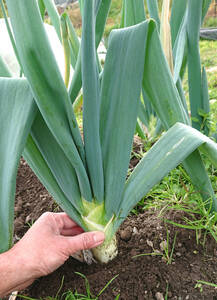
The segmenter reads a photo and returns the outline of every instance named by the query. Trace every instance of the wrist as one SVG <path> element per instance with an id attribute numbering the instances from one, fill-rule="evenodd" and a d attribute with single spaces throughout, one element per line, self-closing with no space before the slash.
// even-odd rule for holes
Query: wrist
<path id="1" fill-rule="evenodd" d="M 27 281 L 29 286 L 35 279 L 34 275 L 34 271 L 31 265 L 29 265 L 21 253 L 19 253 L 19 249 L 16 249 L 16 246 L 14 247 L 8 251 L 0 255 L 0 272 L 1 276 L 0 287 L 0 297 L 1 297 L 10 293 L 16 290 L 20 290 L 20 287 L 25 288 L 27 285 Z"/>

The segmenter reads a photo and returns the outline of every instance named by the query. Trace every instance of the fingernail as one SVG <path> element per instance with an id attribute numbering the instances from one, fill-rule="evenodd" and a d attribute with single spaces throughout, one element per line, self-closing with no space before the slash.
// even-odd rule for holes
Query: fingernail
<path id="1" fill-rule="evenodd" d="M 103 232 L 98 232 L 94 234 L 93 238 L 95 243 L 97 244 L 103 242 L 105 238 L 105 236 Z"/>

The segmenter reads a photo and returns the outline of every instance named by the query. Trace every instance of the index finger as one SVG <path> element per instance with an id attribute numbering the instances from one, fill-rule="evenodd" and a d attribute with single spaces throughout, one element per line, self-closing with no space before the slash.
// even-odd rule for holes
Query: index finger
<path id="1" fill-rule="evenodd" d="M 53 213 L 53 216 L 55 220 L 58 224 L 59 229 L 62 230 L 71 229 L 75 227 L 79 227 L 76 222 L 71 219 L 67 214 L 63 212 L 64 213 Z"/>

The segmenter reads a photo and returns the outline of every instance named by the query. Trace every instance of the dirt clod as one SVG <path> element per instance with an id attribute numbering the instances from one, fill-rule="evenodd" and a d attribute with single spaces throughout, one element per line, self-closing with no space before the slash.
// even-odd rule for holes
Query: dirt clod
<path id="1" fill-rule="evenodd" d="M 155 294 L 155 296 L 156 300 L 164 300 L 164 297 L 162 293 L 158 292 Z"/>
<path id="2" fill-rule="evenodd" d="M 131 239 L 132 233 L 132 228 L 129 226 L 123 230 L 120 231 L 120 238 L 125 241 L 127 242 Z"/>

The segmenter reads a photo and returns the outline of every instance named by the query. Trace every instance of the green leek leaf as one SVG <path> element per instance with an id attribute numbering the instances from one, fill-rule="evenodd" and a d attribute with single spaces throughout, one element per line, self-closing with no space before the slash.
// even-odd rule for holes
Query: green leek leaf
<path id="1" fill-rule="evenodd" d="M 191 0 L 188 5 L 188 23 L 187 27 L 188 45 L 188 75 L 189 93 L 191 110 L 191 114 L 192 118 L 196 118 L 199 122 L 192 121 L 192 126 L 197 129 L 200 130 L 201 125 L 202 121 L 202 117 L 199 115 L 198 108 L 202 108 L 202 91 L 201 87 L 202 83 L 201 74 L 201 64 L 199 48 L 199 35 L 201 23 L 202 9 L 203 0 Z"/>
<path id="2" fill-rule="evenodd" d="M 0 77 L 12 77 L 12 75 L 9 69 L 1 57 L 0 58 Z"/>
<path id="3" fill-rule="evenodd" d="M 32 93 L 26 80 L 20 79 L 10 79 L 0 78 L 0 126 L 1 130 L 0 135 L 0 197 L 0 253 L 6 251 L 12 246 L 14 211 L 14 203 L 16 183 L 16 177 L 19 161 L 29 132 L 36 112 L 36 106 L 33 100 Z"/>
<path id="4" fill-rule="evenodd" d="M 42 155 L 34 141 L 31 135 L 29 135 L 27 140 L 23 154 L 24 159 L 26 160 L 31 168 L 47 190 L 53 197 L 57 203 L 77 224 L 86 229 L 81 218 L 80 213 L 78 213 L 76 209 L 73 205 L 67 198 L 58 184 Z"/>
<path id="5" fill-rule="evenodd" d="M 184 16 L 186 12 L 187 4 L 188 0 L 173 0 L 172 3 L 171 15 L 170 22 L 171 28 L 172 46 L 174 46 L 177 36 L 180 30 L 181 25 L 183 21 Z"/>
<path id="6" fill-rule="evenodd" d="M 144 55 L 138 55 L 137 53 L 144 54 L 146 47 L 146 43 L 149 27 L 155 25 L 151 20 L 151 23 L 146 22 L 130 27 L 119 30 L 112 31 L 109 41 L 109 45 L 105 63 L 102 81 L 101 98 L 100 133 L 102 148 L 104 168 L 105 184 L 105 205 L 108 218 L 111 218 L 113 214 L 117 212 L 117 209 L 121 200 L 130 157 L 130 153 L 137 119 L 142 80 L 144 68 Z"/>
<path id="7" fill-rule="evenodd" d="M 160 20 L 158 10 L 159 9 L 158 6 L 158 0 L 147 0 L 147 4 L 149 13 L 149 17 L 154 19 L 156 21 L 158 30 L 160 33 Z"/>
<path id="8" fill-rule="evenodd" d="M 94 8 L 95 1 L 85 1 L 84 5 L 83 18 L 82 43 L 81 42 L 82 54 L 82 71 L 83 93 L 83 125 L 85 150 L 88 172 L 94 196 L 98 202 L 102 202 L 104 199 L 104 184 L 101 149 L 99 133 L 99 119 L 100 97 L 100 88 L 99 75 L 97 67 L 95 40 L 95 6 Z"/>
<path id="9" fill-rule="evenodd" d="M 201 151 L 205 152 L 215 165 L 217 168 L 217 144 L 196 130 L 190 127 L 180 123 L 177 123 L 165 133 L 145 155 L 128 179 L 126 185 L 123 199 L 123 203 L 120 207 L 120 215 L 116 225 L 117 228 L 126 217 L 130 211 L 145 194 L 166 175 L 186 158 L 196 149 L 199 147 Z M 121 212 L 122 205 L 124 208 Z"/>
<path id="10" fill-rule="evenodd" d="M 18 50 L 23 67 L 24 73 L 28 80 L 33 92 L 34 98 L 49 128 L 66 155 L 75 169 L 81 189 L 82 196 L 89 202 L 92 198 L 92 194 L 87 173 L 84 164 L 85 160 L 83 143 L 81 137 L 77 123 L 73 112 L 68 94 L 55 60 L 46 35 L 37 4 L 34 0 L 23 0 L 17 1 L 7 0 L 7 3 L 12 25 L 15 35 Z M 24 14 L 26 18 L 19 18 Z"/>
<path id="11" fill-rule="evenodd" d="M 138 1 L 130 0 L 124 0 L 124 10 L 125 8 L 124 15 L 124 27 L 135 25 L 144 21 L 146 17 L 145 16 L 144 1 L 142 0 L 136 0 Z"/>

